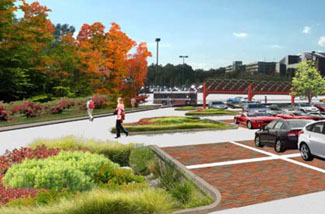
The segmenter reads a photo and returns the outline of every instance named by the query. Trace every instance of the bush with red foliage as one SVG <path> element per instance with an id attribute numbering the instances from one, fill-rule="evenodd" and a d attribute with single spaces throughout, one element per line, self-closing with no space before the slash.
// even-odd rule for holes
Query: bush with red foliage
<path id="1" fill-rule="evenodd" d="M 7 150 L 4 155 L 0 156 L 0 174 L 4 174 L 12 164 L 20 163 L 25 159 L 43 159 L 48 157 L 57 155 L 61 150 L 59 149 L 48 149 L 45 145 L 35 148 L 37 149 L 33 149 L 26 147 L 22 147 L 19 149 L 15 149 L 11 152 Z"/>
<path id="2" fill-rule="evenodd" d="M 4 105 L 0 105 L 0 121 L 8 121 L 8 114 Z"/>
<path id="3" fill-rule="evenodd" d="M 59 105 L 63 107 L 63 109 L 69 109 L 69 108 L 74 106 L 75 105 L 74 101 L 67 99 L 62 99 L 59 101 Z"/>
<path id="4" fill-rule="evenodd" d="M 36 117 L 38 113 L 42 110 L 42 106 L 33 102 L 23 102 L 19 105 L 13 106 L 11 112 L 13 114 L 19 113 L 23 114 L 28 118 L 32 117 Z"/>
<path id="5" fill-rule="evenodd" d="M 3 176 L 3 175 L 0 174 L 0 203 L 4 205 L 10 201 L 16 199 L 21 198 L 34 197 L 38 194 L 46 190 L 39 189 L 33 188 L 7 188 L 2 184 L 1 180 Z"/>
<path id="6" fill-rule="evenodd" d="M 97 95 L 95 95 L 92 97 L 92 101 L 93 101 L 95 105 L 95 109 L 103 109 L 105 106 L 108 99 L 106 97 Z"/>

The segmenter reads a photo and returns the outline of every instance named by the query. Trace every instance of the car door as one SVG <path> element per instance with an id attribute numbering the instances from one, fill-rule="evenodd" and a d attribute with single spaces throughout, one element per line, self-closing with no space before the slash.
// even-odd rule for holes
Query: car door
<path id="1" fill-rule="evenodd" d="M 263 128 L 262 129 L 262 130 L 258 132 L 261 134 L 259 134 L 261 142 L 265 143 L 269 143 L 270 142 L 269 139 L 269 135 L 268 137 L 270 130 L 272 130 L 273 129 L 277 121 L 276 122 L 275 120 L 271 122 Z"/>
<path id="2" fill-rule="evenodd" d="M 279 134 L 280 131 L 281 133 L 281 130 L 284 125 L 283 121 L 277 121 L 277 122 L 273 128 L 274 129 L 270 129 L 269 132 L 267 141 L 270 143 L 273 143 L 271 144 L 275 143 L 276 140 Z"/>
<path id="3" fill-rule="evenodd" d="M 324 122 L 320 122 L 313 125 L 309 139 L 310 141 L 310 147 L 312 154 L 313 154 L 320 157 L 325 157 L 325 137 Z"/>

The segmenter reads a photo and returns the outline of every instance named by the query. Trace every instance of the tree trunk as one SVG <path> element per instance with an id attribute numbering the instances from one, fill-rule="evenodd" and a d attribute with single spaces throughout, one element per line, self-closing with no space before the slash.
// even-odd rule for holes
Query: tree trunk
<path id="1" fill-rule="evenodd" d="M 312 95 L 308 95 L 308 103 L 311 104 L 312 100 Z"/>

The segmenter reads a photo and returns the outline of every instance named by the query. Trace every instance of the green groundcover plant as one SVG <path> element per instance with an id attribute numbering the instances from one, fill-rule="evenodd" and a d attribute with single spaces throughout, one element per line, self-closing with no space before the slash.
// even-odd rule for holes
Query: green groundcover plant
<path id="1" fill-rule="evenodd" d="M 171 130 L 175 131 L 180 130 L 187 130 L 191 129 L 195 130 L 206 129 L 213 129 L 220 130 L 234 128 L 231 124 L 220 123 L 222 122 L 206 119 L 201 119 L 198 117 L 180 117 L 172 116 L 170 117 L 147 118 L 142 119 L 135 123 L 124 124 L 125 128 L 132 133 L 133 132 L 142 132 L 163 131 L 167 131 Z M 112 132 L 115 133 L 116 129 L 112 127 Z"/>
<path id="2" fill-rule="evenodd" d="M 233 111 L 221 109 L 197 109 L 199 110 L 190 111 L 185 113 L 186 116 L 212 116 L 217 115 L 215 116 L 222 115 L 236 115 L 237 113 Z"/>
<path id="3" fill-rule="evenodd" d="M 72 191 L 80 191 L 92 188 L 95 184 L 93 181 L 94 176 L 98 173 L 99 169 L 104 165 L 110 165 L 110 168 L 114 169 L 119 167 L 119 165 L 112 162 L 102 155 L 96 154 L 92 154 L 88 152 L 71 152 L 61 152 L 57 155 L 46 159 L 36 160 L 33 159 L 29 160 L 25 160 L 20 164 L 13 165 L 6 173 L 3 179 L 8 186 L 15 188 L 40 188 L 53 189 L 59 191 L 65 188 L 67 188 Z"/>

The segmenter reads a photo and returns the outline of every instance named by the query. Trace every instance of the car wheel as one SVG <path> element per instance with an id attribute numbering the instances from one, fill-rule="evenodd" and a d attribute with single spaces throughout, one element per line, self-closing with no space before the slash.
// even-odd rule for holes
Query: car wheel
<path id="1" fill-rule="evenodd" d="M 190 105 L 190 101 L 186 101 L 185 104 L 186 105 Z"/>
<path id="2" fill-rule="evenodd" d="M 284 145 L 280 139 L 277 139 L 274 146 L 274 150 L 278 153 L 280 153 L 284 152 L 285 148 L 284 149 Z"/>
<path id="3" fill-rule="evenodd" d="M 252 129 L 253 127 L 251 122 L 249 120 L 247 123 L 247 127 L 248 129 Z"/>
<path id="4" fill-rule="evenodd" d="M 235 117 L 234 122 L 235 124 L 239 124 L 239 123 Z"/>
<path id="5" fill-rule="evenodd" d="M 304 161 L 309 161 L 313 160 L 313 157 L 307 144 L 303 143 L 300 147 L 300 152 L 301 156 Z"/>
<path id="6" fill-rule="evenodd" d="M 263 147 L 263 144 L 262 144 L 259 136 L 256 136 L 255 139 L 255 146 L 258 147 Z"/>

